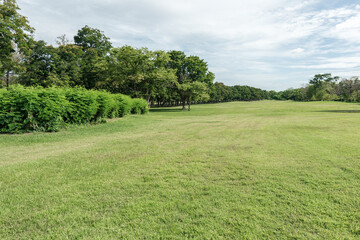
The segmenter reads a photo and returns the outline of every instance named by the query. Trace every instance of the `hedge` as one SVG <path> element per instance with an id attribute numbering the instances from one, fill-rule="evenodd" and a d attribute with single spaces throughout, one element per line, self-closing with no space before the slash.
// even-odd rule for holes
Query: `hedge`
<path id="1" fill-rule="evenodd" d="M 118 94 L 113 94 L 103 91 L 87 90 L 80 88 L 48 88 L 15 86 L 8 89 L 0 89 L 0 133 L 17 133 L 33 131 L 57 131 L 61 128 L 69 124 L 79 124 L 104 122 L 108 118 L 122 117 L 130 113 L 139 114 L 145 114 L 148 110 L 146 101 L 142 99 L 132 99 L 126 95 Z"/>
<path id="2" fill-rule="evenodd" d="M 145 99 L 134 98 L 133 100 L 132 98 L 131 113 L 134 114 L 143 114 L 147 113 L 148 110 L 147 105 L 148 107 L 147 101 L 143 100 Z"/>

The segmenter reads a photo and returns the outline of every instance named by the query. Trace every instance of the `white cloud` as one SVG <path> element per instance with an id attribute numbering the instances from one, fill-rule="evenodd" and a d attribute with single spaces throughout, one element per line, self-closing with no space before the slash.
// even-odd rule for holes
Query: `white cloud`
<path id="1" fill-rule="evenodd" d="M 344 21 L 338 24 L 334 27 L 331 30 L 330 34 L 332 37 L 342 39 L 349 42 L 359 43 L 360 41 L 360 11 L 359 13 L 352 17 L 351 17 Z"/>
<path id="2" fill-rule="evenodd" d="M 300 68 L 317 69 L 325 69 L 332 70 L 337 69 L 335 70 L 342 69 L 346 69 L 359 68 L 360 70 L 360 56 L 348 56 L 350 57 L 346 57 L 326 58 L 318 58 L 310 64 L 306 65 L 299 65 L 291 66 L 291 67 L 296 69 Z M 318 64 L 314 64 L 313 62 L 318 62 Z"/>
<path id="3" fill-rule="evenodd" d="M 297 48 L 295 49 L 294 49 L 290 52 L 294 54 L 299 54 L 304 52 L 305 50 L 302 48 Z"/>

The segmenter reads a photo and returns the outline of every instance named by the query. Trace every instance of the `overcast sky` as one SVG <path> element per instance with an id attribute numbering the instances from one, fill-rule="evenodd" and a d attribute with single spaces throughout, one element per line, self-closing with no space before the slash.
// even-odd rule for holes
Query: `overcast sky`
<path id="1" fill-rule="evenodd" d="M 37 40 L 43 40 L 54 45 L 56 37 L 65 34 L 71 41 L 78 30 L 86 25 L 102 30 L 110 39 L 115 47 L 130 45 L 134 47 L 147 47 L 153 50 L 181 50 L 190 55 L 196 55 L 208 62 L 210 70 L 215 73 L 217 81 L 230 85 L 247 85 L 269 90 L 282 90 L 292 87 L 302 87 L 314 74 L 329 72 L 343 77 L 360 75 L 360 3 L 356 0 L 310 0 L 306 1 L 294 0 L 17 0 L 22 15 L 28 17 L 31 26 L 36 29 L 35 36 Z"/>

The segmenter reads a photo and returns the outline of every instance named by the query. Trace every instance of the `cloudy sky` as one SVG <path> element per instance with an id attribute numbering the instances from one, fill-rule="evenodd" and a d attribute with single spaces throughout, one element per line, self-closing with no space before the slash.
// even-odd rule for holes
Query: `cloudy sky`
<path id="1" fill-rule="evenodd" d="M 181 50 L 190 55 L 196 55 L 208 62 L 210 70 L 216 74 L 216 80 L 229 85 L 248 85 L 269 90 L 282 90 L 292 87 L 299 87 L 307 83 L 310 77 L 317 73 L 329 72 L 343 77 L 360 75 L 360 1 L 354 0 L 178 0 L 18 0 L 18 4 L 21 9 L 21 14 L 27 16 L 31 25 L 36 29 L 35 37 L 54 45 L 56 37 L 65 34 L 70 39 L 85 25 L 102 30 L 111 40 L 114 46 L 130 45 L 136 47 L 147 47 L 153 50 Z"/>

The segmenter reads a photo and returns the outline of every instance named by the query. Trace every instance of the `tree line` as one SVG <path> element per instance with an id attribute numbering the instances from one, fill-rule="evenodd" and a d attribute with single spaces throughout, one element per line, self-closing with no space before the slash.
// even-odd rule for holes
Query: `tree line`
<path id="1" fill-rule="evenodd" d="M 197 56 L 187 56 L 183 51 L 152 51 L 146 48 L 136 48 L 129 46 L 113 47 L 109 39 L 101 30 L 87 26 L 79 29 L 72 41 L 68 40 L 65 35 L 58 37 L 56 46 L 49 45 L 43 40 L 36 41 L 31 34 L 35 31 L 29 24 L 26 18 L 18 13 L 19 9 L 15 0 L 2 0 L 0 7 L 0 73 L 2 77 L 1 87 L 8 87 L 12 84 L 20 84 L 26 86 L 36 86 L 49 87 L 53 86 L 70 87 L 80 86 L 87 89 L 103 89 L 113 93 L 119 93 L 128 95 L 132 97 L 145 99 L 149 105 L 166 106 L 181 105 L 184 110 L 187 104 L 189 111 L 192 103 L 197 103 L 235 101 L 249 101 L 267 99 L 304 101 L 325 100 L 359 101 L 359 78 L 344 79 L 338 82 L 339 77 L 333 77 L 329 74 L 319 74 L 314 76 L 306 87 L 278 92 L 274 91 L 267 91 L 257 88 L 246 86 L 227 86 L 219 81 L 214 83 L 215 74 L 209 71 L 207 62 Z"/>
<path id="2" fill-rule="evenodd" d="M 1 6 L 1 15 L 2 25 L 1 33 L 3 37 L 0 46 L 2 51 L 0 68 L 3 82 L 2 86 L 7 87 L 11 84 L 20 84 L 26 86 L 36 86 L 49 87 L 53 86 L 70 87 L 80 86 L 89 89 L 104 89 L 113 93 L 121 93 L 133 97 L 146 99 L 149 105 L 167 106 L 180 105 L 185 109 L 186 104 L 190 110 L 191 103 L 204 102 L 218 102 L 240 100 L 260 100 L 266 98 L 266 91 L 246 86 L 226 86 L 222 83 L 214 83 L 215 75 L 209 71 L 207 62 L 197 56 L 187 56 L 183 51 L 151 51 L 146 48 L 134 48 L 130 46 L 113 47 L 108 37 L 100 30 L 86 26 L 80 29 L 70 42 L 65 35 L 58 37 L 56 46 L 49 45 L 44 41 L 35 41 L 31 35 L 34 30 L 29 24 L 26 18 L 18 13 L 18 7 L 15 0 L 4 0 Z"/>
<path id="3" fill-rule="evenodd" d="M 293 89 L 293 88 L 285 90 L 280 92 L 270 91 L 269 93 L 271 99 L 280 100 L 308 101 L 337 101 L 356 102 L 360 102 L 360 82 L 359 77 L 341 78 L 337 76 L 334 76 L 330 73 L 323 74 L 316 74 L 314 77 L 310 79 L 308 84 L 304 87 Z"/>

